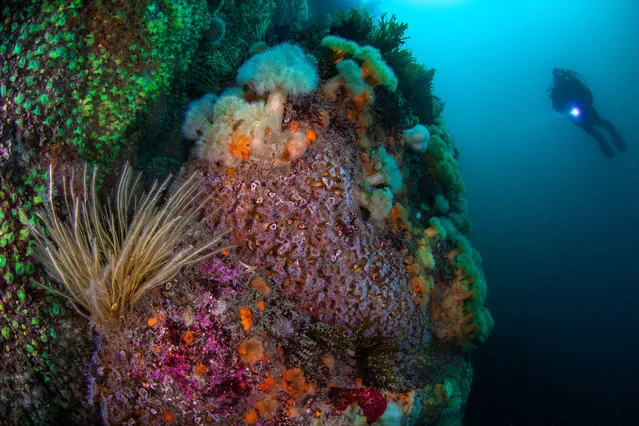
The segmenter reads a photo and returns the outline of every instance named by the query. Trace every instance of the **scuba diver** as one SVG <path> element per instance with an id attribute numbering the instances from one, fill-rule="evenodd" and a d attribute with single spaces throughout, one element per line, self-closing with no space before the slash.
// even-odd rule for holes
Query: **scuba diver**
<path id="1" fill-rule="evenodd" d="M 552 72 L 554 80 L 548 90 L 553 106 L 556 111 L 569 117 L 578 126 L 597 141 L 604 156 L 611 159 L 615 154 L 604 137 L 594 126 L 605 128 L 610 135 L 613 143 L 620 152 L 626 151 L 627 146 L 623 139 L 611 122 L 600 117 L 593 105 L 593 96 L 584 79 L 574 71 L 566 69 L 554 68 Z"/>

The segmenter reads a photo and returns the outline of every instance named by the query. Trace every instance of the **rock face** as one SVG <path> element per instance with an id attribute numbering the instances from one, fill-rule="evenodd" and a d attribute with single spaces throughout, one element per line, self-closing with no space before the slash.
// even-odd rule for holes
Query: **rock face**
<path id="1" fill-rule="evenodd" d="M 352 142 L 333 134 L 330 141 L 322 137 L 316 142 L 317 148 L 283 170 L 269 169 L 248 165 L 235 171 L 233 178 L 224 173 L 209 176 L 208 180 L 216 207 L 223 203 L 218 226 L 222 229 L 231 229 L 238 244 L 237 255 L 245 263 L 257 266 L 257 270 L 279 284 L 275 287 L 283 296 L 293 298 L 309 319 L 327 323 L 364 338 L 392 339 L 402 343 L 402 351 L 413 354 L 423 343 L 427 314 L 418 304 L 410 285 L 411 275 L 401 254 L 403 248 L 387 231 L 377 230 L 373 224 L 365 220 L 354 196 L 356 189 L 351 171 L 354 150 L 343 149 Z"/>
<path id="2" fill-rule="evenodd" d="M 230 77 L 246 58 L 237 30 L 249 21 L 265 32 L 274 10 L 286 10 L 291 1 L 260 0 L 252 10 L 243 2 L 166 1 L 130 2 L 122 0 L 109 5 L 51 1 L 21 9 L 3 8 L 2 17 L 15 25 L 4 26 L 0 52 L 9 79 L 2 81 L 0 144 L 0 320 L 2 351 L 0 415 L 17 423 L 51 424 L 57 422 L 124 424 L 375 424 L 460 424 L 473 375 L 467 354 L 489 334 L 493 321 L 485 307 L 486 289 L 480 257 L 468 239 L 465 192 L 452 139 L 440 117 L 423 124 L 431 136 L 424 149 L 412 150 L 402 134 L 417 121 L 411 105 L 431 106 L 432 70 L 391 70 L 392 42 L 382 51 L 366 43 L 405 30 L 393 19 L 372 25 L 375 36 L 352 41 L 335 36 L 323 43 L 324 28 L 286 30 L 302 46 L 287 50 L 301 56 L 317 76 L 305 91 L 276 84 L 258 92 L 256 83 L 234 88 Z M 186 266 L 176 277 L 147 293 L 109 325 L 81 317 L 64 301 L 65 283 L 50 283 L 36 258 L 30 228 L 49 188 L 48 165 L 67 178 L 85 162 L 116 167 L 100 175 L 106 200 L 123 157 L 142 162 L 144 167 L 162 175 L 162 164 L 177 163 L 181 170 L 172 189 L 195 173 L 200 179 L 201 225 L 180 243 L 197 247 L 224 234 L 219 250 L 203 261 Z M 186 161 L 148 153 L 139 139 L 150 126 L 162 147 L 187 144 L 179 129 L 188 128 L 193 155 Z M 224 39 L 217 45 L 198 43 L 213 15 L 228 22 Z M 412 73 L 428 83 L 423 99 L 407 101 L 402 79 Z M 180 120 L 193 87 L 207 86 L 217 92 L 191 104 L 188 126 Z M 287 70 L 257 61 L 260 78 L 288 75 Z M 367 18 L 357 13 L 341 17 L 342 27 L 361 28 L 352 20 Z M 282 42 L 274 29 L 268 42 Z M 279 61 L 280 66 L 293 66 L 300 61 Z M 213 84 L 205 78 L 208 71 L 217 77 Z M 190 77 L 200 80 L 194 86 L 183 82 Z M 60 190 L 53 203 L 64 204 Z M 197 65 L 184 71 L 193 56 Z M 412 58 L 406 51 L 394 57 Z M 303 25 L 307 15 L 294 20 Z"/>

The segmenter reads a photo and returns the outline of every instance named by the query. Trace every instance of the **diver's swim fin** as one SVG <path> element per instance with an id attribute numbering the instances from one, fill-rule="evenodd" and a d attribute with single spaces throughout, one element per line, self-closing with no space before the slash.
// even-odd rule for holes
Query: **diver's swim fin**
<path id="1" fill-rule="evenodd" d="M 622 152 L 626 151 L 627 147 L 627 145 L 621 136 L 621 135 L 614 131 L 615 132 L 611 132 L 612 140 L 615 145 L 620 152 Z"/>
<path id="2" fill-rule="evenodd" d="M 606 158 L 610 159 L 614 157 L 614 152 L 610 146 L 606 143 L 600 140 L 597 140 L 599 147 L 603 154 Z"/>
<path id="3" fill-rule="evenodd" d="M 610 134 L 613 142 L 617 149 L 621 152 L 626 151 L 627 147 L 626 143 L 622 137 L 617 131 L 613 124 L 607 120 L 601 119 L 600 121 L 600 125 L 606 128 Z"/>
<path id="4" fill-rule="evenodd" d="M 601 151 L 606 158 L 610 159 L 614 157 L 614 152 L 611 147 L 607 144 L 606 140 L 602 134 L 592 126 L 590 127 L 583 127 L 583 130 L 596 140 L 598 144 Z"/>

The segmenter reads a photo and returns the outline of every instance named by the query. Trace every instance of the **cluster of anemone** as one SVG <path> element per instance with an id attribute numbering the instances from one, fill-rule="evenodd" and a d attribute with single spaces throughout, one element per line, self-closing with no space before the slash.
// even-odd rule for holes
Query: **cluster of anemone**
<path id="1" fill-rule="evenodd" d="M 387 65 L 378 49 L 372 46 L 360 46 L 353 41 L 342 38 L 338 36 L 328 35 L 322 41 L 322 45 L 331 49 L 334 55 L 334 59 L 339 65 L 348 55 L 361 62 L 360 71 L 360 75 L 356 76 L 351 73 L 343 76 L 345 83 L 351 84 L 348 77 L 360 78 L 371 86 L 383 85 L 388 87 L 391 91 L 395 91 L 398 83 L 397 78 L 391 67 Z"/>
<path id="2" fill-rule="evenodd" d="M 302 157 L 317 135 L 307 123 L 292 122 L 286 129 L 282 128 L 282 120 L 285 104 L 289 96 L 308 94 L 316 88 L 319 80 L 314 59 L 297 46 L 289 43 L 283 43 L 254 55 L 239 68 L 237 78 L 238 87 L 226 91 L 219 97 L 213 94 L 207 94 L 192 103 L 187 111 L 183 126 L 183 134 L 188 138 L 197 141 L 197 152 L 199 157 L 228 168 L 237 168 L 243 161 L 250 160 L 265 164 L 296 160 Z M 397 87 L 397 80 L 392 70 L 384 62 L 379 51 L 370 46 L 359 46 L 354 42 L 333 36 L 326 36 L 322 43 L 331 48 L 339 58 L 337 65 L 338 75 L 325 83 L 322 88 L 326 98 L 335 99 L 341 89 L 355 99 L 355 106 L 348 118 L 355 119 L 360 126 L 362 140 L 366 139 L 365 128 L 371 121 L 367 108 L 373 101 L 373 87 L 382 84 L 393 90 Z M 366 178 L 364 191 L 357 195 L 360 206 L 369 211 L 371 219 L 383 220 L 389 213 L 393 205 L 393 194 L 399 192 L 402 186 L 402 176 L 396 160 L 382 147 L 371 154 L 375 172 Z M 345 58 L 346 54 L 351 55 L 354 59 Z"/>
<path id="3" fill-rule="evenodd" d="M 367 209 L 374 220 L 383 220 L 390 212 L 393 206 L 393 194 L 397 193 L 401 190 L 403 183 L 403 178 L 396 160 L 388 153 L 384 147 L 380 147 L 378 150 L 374 151 L 372 155 L 374 163 L 374 173 L 367 176 L 365 179 L 366 190 L 358 195 L 358 199 L 360 206 Z"/>
<path id="4" fill-rule="evenodd" d="M 434 285 L 433 290 L 433 297 L 437 297 L 437 302 L 431 307 L 434 334 L 441 340 L 463 344 L 469 341 L 484 341 L 492 329 L 494 322 L 489 312 L 484 306 L 486 295 L 486 282 L 481 269 L 481 256 L 471 245 L 468 239 L 456 229 L 452 221 L 446 218 L 434 218 L 430 220 L 431 225 L 424 233 L 429 241 L 445 239 L 453 244 L 453 248 L 446 256 L 452 270 L 452 278 L 447 285 Z"/>
<path id="5" fill-rule="evenodd" d="M 397 87 L 397 78 L 394 72 L 384 61 L 379 50 L 371 46 L 361 46 L 354 42 L 334 35 L 328 35 L 322 41 L 322 45 L 330 49 L 332 53 L 338 74 L 324 83 L 322 89 L 324 96 L 330 99 L 336 99 L 339 93 L 343 92 L 355 100 L 355 107 L 349 114 L 349 118 L 355 120 L 363 127 L 370 123 L 370 119 L 365 112 L 374 101 L 374 87 L 381 85 L 386 86 L 390 91 L 395 91 Z"/>
<path id="6" fill-rule="evenodd" d="M 219 98 L 212 94 L 207 94 L 202 98 L 192 103 L 187 112 L 183 127 L 183 133 L 188 138 L 197 141 L 198 155 L 212 163 L 235 169 L 242 161 L 248 160 L 273 163 L 297 160 L 302 156 L 317 134 L 308 126 L 292 125 L 286 129 L 281 129 L 285 103 L 289 96 L 303 95 L 312 92 L 317 86 L 319 79 L 313 57 L 305 54 L 301 47 L 288 43 L 283 43 L 254 55 L 239 68 L 237 78 L 238 87 L 227 90 Z"/>
<path id="7" fill-rule="evenodd" d="M 464 186 L 457 161 L 455 157 L 455 150 L 450 136 L 446 130 L 443 122 L 439 118 L 430 129 L 432 134 L 429 137 L 428 149 L 423 156 L 427 162 L 432 174 L 442 183 L 444 195 L 451 199 L 457 195 L 465 192 Z"/>
<path id="8" fill-rule="evenodd" d="M 430 137 L 429 131 L 427 127 L 421 124 L 416 124 L 413 128 L 405 130 L 403 133 L 403 137 L 405 142 L 410 148 L 419 153 L 423 153 L 427 150 Z"/>
<path id="9" fill-rule="evenodd" d="M 323 85 L 322 90 L 327 99 L 334 100 L 341 92 L 354 99 L 354 107 L 346 116 L 357 123 L 360 142 L 367 149 L 369 145 L 366 133 L 366 127 L 370 125 L 372 120 L 367 110 L 374 101 L 374 86 L 383 85 L 392 91 L 397 89 L 397 79 L 392 69 L 385 63 L 379 50 L 371 46 L 361 46 L 354 42 L 334 35 L 328 35 L 322 41 L 322 45 L 330 49 L 333 55 L 338 75 L 330 79 Z M 365 178 L 364 185 L 364 190 L 357 194 L 357 199 L 361 207 L 367 210 L 373 220 L 382 221 L 388 216 L 393 206 L 393 195 L 401 191 L 403 180 L 399 167 L 395 158 L 387 152 L 383 146 L 371 153 L 371 158 L 374 172 Z"/>
<path id="10" fill-rule="evenodd" d="M 183 71 L 197 48 L 197 40 L 208 21 L 203 2 L 167 2 L 160 7 L 158 2 L 93 2 L 86 4 L 79 0 L 48 2 L 38 5 L 16 0 L 2 2 L 3 6 L 0 10 L 0 62 L 3 68 L 3 76 L 0 82 L 0 119 L 2 130 L 0 150 L 19 134 L 21 149 L 51 149 L 54 144 L 73 144 L 84 158 L 109 167 L 125 146 L 134 142 L 131 132 L 135 119 L 148 113 L 149 107 L 165 90 L 167 81 L 171 81 L 178 72 Z"/>

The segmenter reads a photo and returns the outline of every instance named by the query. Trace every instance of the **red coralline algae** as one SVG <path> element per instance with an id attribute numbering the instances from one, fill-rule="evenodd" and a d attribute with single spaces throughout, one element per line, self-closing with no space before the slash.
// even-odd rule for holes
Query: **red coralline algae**
<path id="1" fill-rule="evenodd" d="M 387 406 L 387 402 L 383 395 L 377 390 L 368 388 L 350 389 L 345 389 L 333 387 L 329 392 L 329 397 L 336 410 L 341 411 L 345 410 L 350 404 L 357 403 L 362 410 L 369 424 L 373 423 L 383 415 Z"/>

